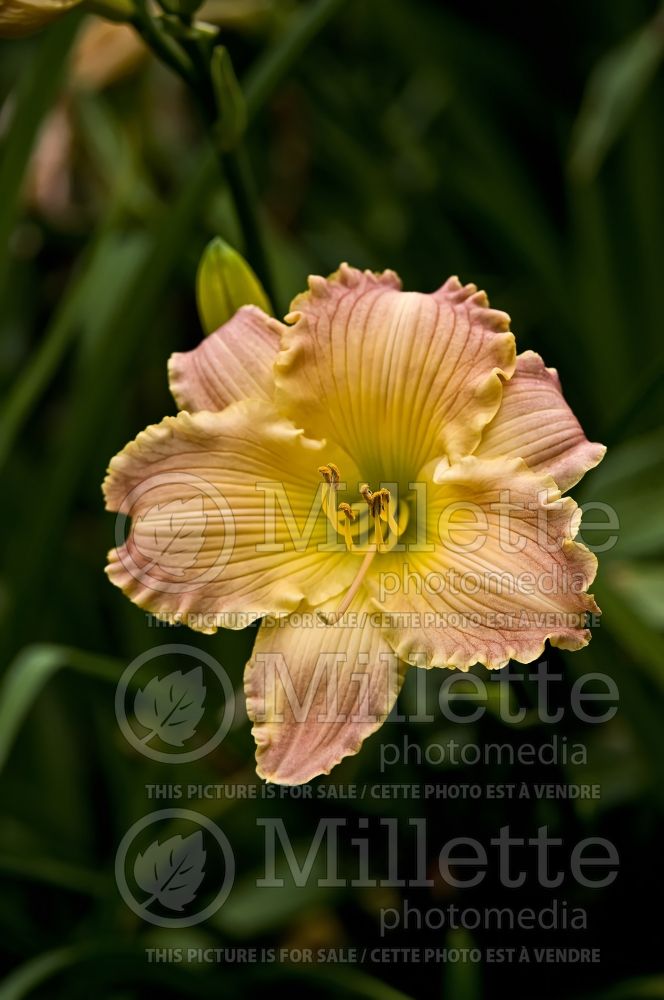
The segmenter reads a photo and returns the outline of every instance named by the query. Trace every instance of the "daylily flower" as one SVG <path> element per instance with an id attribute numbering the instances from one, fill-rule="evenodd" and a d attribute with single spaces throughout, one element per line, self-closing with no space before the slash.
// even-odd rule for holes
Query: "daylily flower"
<path id="1" fill-rule="evenodd" d="M 19 37 L 33 33 L 59 17 L 78 4 L 82 0 L 0 0 L 0 37 L 12 38 Z"/>
<path id="2" fill-rule="evenodd" d="M 181 412 L 147 429 L 112 460 L 104 486 L 108 509 L 133 516 L 130 534 L 110 555 L 108 575 L 135 603 L 165 619 L 183 621 L 206 632 L 263 618 L 245 677 L 248 712 L 254 723 L 259 776 L 291 785 L 328 771 L 383 722 L 395 702 L 407 664 L 467 669 L 476 662 L 497 669 L 512 659 L 528 663 L 541 655 L 546 642 L 572 651 L 589 642 L 586 614 L 598 610 L 587 589 L 595 574 L 596 558 L 575 539 L 581 516 L 575 502 L 560 495 L 602 459 L 605 448 L 589 442 L 563 397 L 557 375 L 531 350 L 517 356 L 507 314 L 490 308 L 486 295 L 452 277 L 433 294 L 405 293 L 393 271 L 374 274 L 343 266 L 327 279 L 312 276 L 283 324 L 248 306 L 189 353 L 172 355 L 169 366 L 171 389 Z"/>

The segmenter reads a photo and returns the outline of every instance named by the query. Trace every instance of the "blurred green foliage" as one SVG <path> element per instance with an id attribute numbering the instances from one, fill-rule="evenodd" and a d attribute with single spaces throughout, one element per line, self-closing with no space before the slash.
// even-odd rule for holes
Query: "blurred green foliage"
<path id="1" fill-rule="evenodd" d="M 397 269 L 408 288 L 431 290 L 452 272 L 487 289 L 495 306 L 509 310 L 520 349 L 536 348 L 560 373 L 565 393 L 590 438 L 610 445 L 606 460 L 574 493 L 579 502 L 612 504 L 620 518 L 619 543 L 602 554 L 595 592 L 604 614 L 589 649 L 569 657 L 550 650 L 549 663 L 564 676 L 560 700 L 584 671 L 606 671 L 620 686 L 620 711 L 601 731 L 565 716 L 555 733 L 590 747 L 584 773 L 542 767 L 539 780 L 599 781 L 599 802 L 390 802 L 402 824 L 415 812 L 446 834 L 488 837 L 506 822 L 528 834 L 545 821 L 566 843 L 599 831 L 621 850 L 621 876 L 610 889 L 580 897 L 591 917 L 583 944 L 603 946 L 601 966 L 387 966 L 383 968 L 215 967 L 192 970 L 145 963 L 145 946 L 242 944 L 379 945 L 377 917 L 382 892 L 288 887 L 261 895 L 254 884 L 262 859 L 258 801 L 200 802 L 240 846 L 237 885 L 228 904 L 211 923 L 182 933 L 141 926 L 120 900 L 113 878 L 114 849 L 132 822 L 147 811 L 145 785 L 152 782 L 253 782 L 253 747 L 246 719 L 209 760 L 172 769 L 136 756 L 118 732 L 113 710 L 114 680 L 136 654 L 170 638 L 204 646 L 221 660 L 238 688 L 253 632 L 201 636 L 156 630 L 103 577 L 105 553 L 112 543 L 112 517 L 103 514 L 99 487 L 107 460 L 144 426 L 175 410 L 166 388 L 166 359 L 201 338 L 195 303 L 195 269 L 204 246 L 217 233 L 243 250 L 235 211 L 195 110 L 174 75 L 148 57 L 114 80 L 93 83 L 67 66 L 83 19 L 73 14 L 32 39 L 0 45 L 0 454 L 4 535 L 0 597 L 4 677 L 0 688 L 1 938 L 7 977 L 0 998 L 234 997 L 277 986 L 303 996 L 491 998 L 495 996 L 664 997 L 660 934 L 651 903 L 661 869 L 664 661 L 664 421 L 661 289 L 664 249 L 663 38 L 661 10 L 646 0 L 567 3 L 529 13 L 519 4 L 377 0 L 343 5 L 327 26 L 311 3 L 269 1 L 216 4 L 216 12 L 248 102 L 248 161 L 253 165 L 280 313 L 311 272 L 328 273 L 343 259 L 362 267 Z M 391 723 L 334 772 L 333 782 L 380 781 L 378 742 L 468 740 L 468 728 L 438 718 L 432 725 Z M 440 766 L 410 761 L 390 771 L 390 780 L 457 783 L 534 780 L 533 768 Z M 329 803 L 283 798 L 271 804 L 303 844 Z M 475 740 L 521 743 L 525 732 L 489 712 L 472 730 Z M 394 934 L 389 944 L 459 947 L 469 934 L 427 930 Z M 456 901 L 501 906 L 505 890 L 485 884 Z M 547 905 L 532 889 L 512 893 L 510 905 Z M 533 706 L 533 681 L 514 683 L 521 705 Z M 337 814 L 357 819 L 367 803 L 345 802 Z M 551 731 L 528 722 L 527 739 L 544 742 Z M 571 943 L 564 932 L 550 932 L 532 943 Z M 441 678 L 436 670 L 425 680 L 433 697 Z M 422 889 L 422 908 L 441 903 Z M 414 696 L 411 676 L 401 701 Z"/>

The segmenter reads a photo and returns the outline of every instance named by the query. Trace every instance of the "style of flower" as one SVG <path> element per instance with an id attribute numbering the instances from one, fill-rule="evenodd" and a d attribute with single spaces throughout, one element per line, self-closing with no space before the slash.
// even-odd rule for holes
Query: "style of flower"
<path id="1" fill-rule="evenodd" d="M 327 279 L 315 275 L 282 323 L 248 306 L 191 352 L 172 355 L 169 365 L 170 386 L 181 412 L 144 431 L 112 460 L 104 487 L 108 509 L 133 516 L 129 536 L 110 553 L 108 575 L 136 604 L 160 617 L 210 632 L 263 619 L 244 677 L 248 712 L 254 723 L 258 774 L 274 783 L 297 784 L 328 771 L 382 724 L 394 704 L 407 667 L 500 668 L 511 659 L 526 663 L 541 655 L 546 642 L 572 651 L 588 643 L 587 615 L 598 610 L 587 590 L 596 572 L 596 556 L 576 540 L 581 514 L 573 499 L 560 496 L 603 458 L 604 447 L 589 442 L 563 397 L 556 372 L 531 350 L 517 356 L 507 314 L 491 308 L 484 293 L 452 277 L 434 294 L 403 292 L 395 272 L 364 273 L 345 264 Z"/>

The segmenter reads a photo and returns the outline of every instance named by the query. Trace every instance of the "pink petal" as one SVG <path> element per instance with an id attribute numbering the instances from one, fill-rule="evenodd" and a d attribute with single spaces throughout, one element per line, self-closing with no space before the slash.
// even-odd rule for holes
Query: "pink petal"
<path id="1" fill-rule="evenodd" d="M 218 411 L 233 402 L 246 398 L 271 400 L 274 392 L 273 363 L 279 347 L 279 325 L 255 306 L 244 306 L 218 330 L 207 337 L 193 350 L 185 353 L 174 353 L 169 360 L 169 380 L 171 391 L 180 409 L 189 411 L 210 410 Z"/>
<path id="2" fill-rule="evenodd" d="M 606 451 L 604 446 L 587 440 L 579 423 L 563 397 L 557 373 L 554 369 L 546 368 L 540 356 L 532 351 L 526 351 L 517 357 L 516 372 L 504 388 L 502 402 L 497 414 L 485 430 L 476 453 L 480 458 L 521 457 L 532 470 L 547 472 L 552 476 L 562 491 L 566 491 L 580 480 L 586 472 L 600 462 Z"/>
<path id="3" fill-rule="evenodd" d="M 532 472 L 521 459 L 481 459 L 471 456 L 447 469 L 442 462 L 430 489 L 427 515 L 429 539 L 435 550 L 426 552 L 413 547 L 401 557 L 390 555 L 385 561 L 389 594 L 383 605 L 397 616 L 387 637 L 399 658 L 425 666 L 450 666 L 464 670 L 476 662 L 495 669 L 512 660 L 531 662 L 542 653 L 546 640 L 565 649 L 577 649 L 587 644 L 590 638 L 585 614 L 599 610 L 587 590 L 595 575 L 597 559 L 587 548 L 573 540 L 579 528 L 580 510 L 570 497 L 561 498 L 555 482 L 545 474 Z"/>
<path id="4" fill-rule="evenodd" d="M 244 674 L 248 714 L 254 723 L 253 732 L 257 746 L 257 773 L 273 783 L 292 785 L 303 783 L 328 772 L 344 757 L 357 752 L 365 738 L 379 728 L 394 704 L 403 679 L 403 668 L 368 615 L 370 610 L 366 594 L 360 592 L 343 621 L 335 625 L 324 625 L 317 617 L 317 609 L 304 604 L 296 614 L 275 624 L 266 622 L 261 625 L 252 656 Z M 327 602 L 324 609 L 332 610 L 335 605 Z"/>
<path id="5" fill-rule="evenodd" d="M 192 628 L 213 633 L 220 626 L 240 628 L 267 614 L 283 614 L 295 609 L 305 595 L 318 602 L 345 590 L 356 573 L 356 561 L 345 551 L 328 551 L 327 519 L 315 505 L 319 487 L 322 443 L 307 439 L 286 419 L 277 415 L 269 403 L 246 399 L 217 413 L 201 411 L 193 415 L 183 412 L 145 430 L 111 461 L 104 488 L 108 509 L 132 516 L 130 536 L 110 553 L 107 574 L 137 605 L 170 620 L 182 620 Z M 324 456 L 349 465 L 348 458 L 326 446 Z M 272 490 L 281 490 L 286 512 Z"/>
<path id="6" fill-rule="evenodd" d="M 393 271 L 375 274 L 343 265 L 329 278 L 311 277 L 309 291 L 295 299 L 286 321 L 293 324 L 283 335 L 283 348 L 275 363 L 278 406 L 309 433 L 339 442 L 354 459 L 365 481 L 408 483 L 429 460 L 448 454 L 453 459 L 470 451 L 478 444 L 483 427 L 495 414 L 501 401 L 502 376 L 510 377 L 514 366 L 514 343 L 507 314 L 490 309 L 485 294 L 472 285 L 463 286 L 452 277 L 434 294 L 400 292 L 400 281 Z"/>

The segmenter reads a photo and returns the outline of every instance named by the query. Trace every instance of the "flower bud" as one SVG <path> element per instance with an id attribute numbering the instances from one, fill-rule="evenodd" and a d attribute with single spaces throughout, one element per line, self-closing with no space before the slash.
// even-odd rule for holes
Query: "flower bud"
<path id="1" fill-rule="evenodd" d="M 240 307 L 249 304 L 257 305 L 266 313 L 273 315 L 272 306 L 259 280 L 250 266 L 241 254 L 220 238 L 218 237 L 210 242 L 202 255 L 198 270 L 196 284 L 197 300 L 200 319 L 206 334 L 212 333 L 229 320 Z"/>

